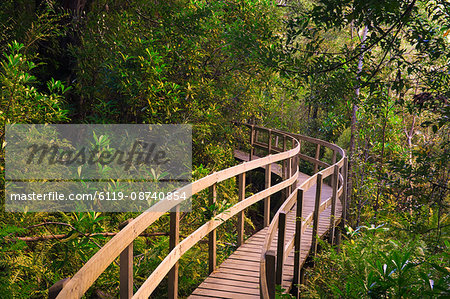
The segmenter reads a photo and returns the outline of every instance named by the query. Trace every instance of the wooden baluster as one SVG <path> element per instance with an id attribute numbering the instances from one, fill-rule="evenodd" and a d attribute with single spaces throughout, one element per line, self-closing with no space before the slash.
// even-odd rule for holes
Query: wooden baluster
<path id="1" fill-rule="evenodd" d="M 320 154 L 320 144 L 317 144 L 315 158 L 317 160 L 319 160 Z M 316 162 L 314 165 L 314 173 L 317 173 L 318 169 L 318 165 Z"/>
<path id="2" fill-rule="evenodd" d="M 336 150 L 333 150 L 332 163 L 333 164 L 337 163 L 336 162 L 336 158 L 337 154 Z"/>
<path id="3" fill-rule="evenodd" d="M 213 272 L 215 270 L 216 266 L 216 231 L 215 229 L 209 233 L 208 241 L 209 249 L 209 264 L 208 262 L 209 270 L 209 274 Z M 210 187 L 210 191 L 209 202 L 210 207 L 216 203 L 217 196 L 216 183 Z M 214 217 L 216 213 L 214 211 L 212 217 Z"/>
<path id="4" fill-rule="evenodd" d="M 298 157 L 296 154 L 293 158 L 292 156 L 291 176 L 295 174 L 297 172 L 298 168 Z M 295 180 L 292 185 L 292 193 L 297 187 L 297 180 Z"/>
<path id="5" fill-rule="evenodd" d="M 238 213 L 237 241 L 237 245 L 240 246 L 244 243 L 244 211 L 242 211 Z M 245 198 L 245 173 L 243 173 L 239 175 L 239 192 L 238 197 L 239 195 L 239 201 L 243 201 Z"/>
<path id="6" fill-rule="evenodd" d="M 268 289 L 269 297 L 271 299 L 275 299 L 275 293 L 276 287 L 275 289 L 276 281 L 275 277 L 276 267 L 276 259 L 275 252 L 271 250 L 266 252 L 265 256 L 266 268 L 266 276 Z"/>
<path id="7" fill-rule="evenodd" d="M 306 262 L 305 264 L 300 270 L 300 284 L 301 284 L 305 285 L 306 283 L 306 268 L 305 270 L 306 266 L 305 268 Z"/>
<path id="8" fill-rule="evenodd" d="M 169 245 L 169 249 L 170 251 L 179 244 L 179 224 L 180 218 L 179 205 L 175 207 L 175 212 L 170 212 L 170 222 Z M 179 264 L 177 261 L 168 274 L 168 298 L 173 299 L 177 298 L 178 294 L 178 273 Z"/>
<path id="9" fill-rule="evenodd" d="M 270 225 L 270 205 L 271 197 L 269 196 L 265 198 L 264 203 L 264 227 L 266 227 Z M 267 189 L 271 187 L 271 164 L 267 164 L 265 167 L 265 189 Z"/>
<path id="10" fill-rule="evenodd" d="M 299 172 L 299 159 L 300 159 L 299 155 L 301 151 L 301 140 L 299 140 L 299 153 L 295 156 L 294 163 L 293 173 L 297 172 L 298 170 Z M 298 178 L 294 183 L 293 186 L 295 190 L 297 188 Z"/>
<path id="11" fill-rule="evenodd" d="M 290 178 L 292 174 L 291 173 L 291 167 L 292 163 L 291 162 L 292 158 L 288 158 L 286 161 L 287 165 L 287 174 L 286 179 L 289 179 Z M 287 193 L 286 198 L 291 194 L 292 190 L 291 191 L 291 186 L 289 186 L 285 189 L 287 189 Z"/>
<path id="12" fill-rule="evenodd" d="M 334 245 L 335 227 L 335 220 L 336 206 L 337 194 L 338 186 L 339 166 L 337 165 L 334 166 L 334 171 L 332 179 L 332 189 L 333 187 L 332 194 L 332 202 L 331 206 L 330 223 L 330 228 L 329 241 L 331 245 Z"/>
<path id="13" fill-rule="evenodd" d="M 120 292 L 120 299 L 127 299 L 132 298 L 133 294 L 133 241 L 121 252 L 119 260 L 120 262 L 120 282 L 119 286 Z M 134 219 L 129 219 L 119 225 L 119 229 L 122 229 Z"/>
<path id="14" fill-rule="evenodd" d="M 302 221 L 303 201 L 304 193 L 303 189 L 297 189 L 296 217 L 295 235 L 294 244 L 294 274 L 293 285 L 296 289 L 296 285 L 301 284 L 300 277 L 300 271 L 301 249 L 302 225 Z"/>
<path id="15" fill-rule="evenodd" d="M 276 279 L 276 283 L 277 285 L 281 285 L 282 281 L 283 270 L 284 264 L 284 251 L 285 243 L 286 221 L 286 213 L 282 210 L 279 215 L 278 228 L 278 232 L 277 253 L 277 260 Z"/>
<path id="16" fill-rule="evenodd" d="M 254 125 L 251 125 L 250 140 L 250 147 L 249 160 L 250 162 L 253 158 L 254 152 L 254 146 L 253 148 L 254 140 L 254 134 L 255 130 L 254 129 Z"/>
<path id="17" fill-rule="evenodd" d="M 283 151 L 284 153 L 287 149 L 287 146 L 286 141 L 287 143 L 287 139 L 286 135 L 283 135 Z M 284 159 L 283 162 L 283 168 L 282 175 L 283 179 L 286 178 L 286 164 Z"/>
<path id="18" fill-rule="evenodd" d="M 54 299 L 58 296 L 60 292 L 70 280 L 70 278 L 65 278 L 58 281 L 49 288 L 48 293 L 48 299 Z"/>
<path id="19" fill-rule="evenodd" d="M 317 240 L 318 236 L 319 214 L 319 210 L 321 198 L 322 185 L 323 181 L 321 173 L 318 173 L 317 176 L 316 192 L 315 199 L 315 204 L 313 220 L 312 244 L 311 249 L 312 247 L 312 255 L 315 256 L 317 252 Z"/>
<path id="20" fill-rule="evenodd" d="M 272 152 L 272 131 L 270 128 L 268 131 L 268 154 L 269 156 Z"/>
<path id="21" fill-rule="evenodd" d="M 295 155 L 293 159 L 292 160 L 292 174 L 295 174 L 298 170 L 298 155 Z M 293 190 L 297 189 L 297 182 L 298 178 L 292 185 Z"/>

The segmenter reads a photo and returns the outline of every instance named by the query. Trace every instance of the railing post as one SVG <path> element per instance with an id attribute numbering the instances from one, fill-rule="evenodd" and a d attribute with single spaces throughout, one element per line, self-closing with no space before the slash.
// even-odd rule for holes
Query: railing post
<path id="1" fill-rule="evenodd" d="M 209 251 L 209 264 L 208 262 L 209 270 L 209 274 L 213 272 L 215 270 L 216 264 L 216 231 L 215 229 L 209 233 L 208 241 Z M 216 187 L 216 183 L 210 187 L 209 205 L 210 207 L 214 205 L 216 203 L 217 193 Z M 215 215 L 215 212 L 213 212 L 212 217 L 216 216 Z"/>
<path id="2" fill-rule="evenodd" d="M 70 278 L 65 278 L 58 281 L 49 288 L 48 293 L 48 299 L 54 299 L 58 296 L 60 292 L 70 280 Z"/>
<path id="3" fill-rule="evenodd" d="M 292 163 L 292 157 L 286 160 L 287 162 L 287 179 L 291 178 L 292 174 L 291 171 L 292 167 L 291 169 Z M 291 194 L 292 190 L 291 185 L 287 187 L 287 194 L 286 198 Z"/>
<path id="4" fill-rule="evenodd" d="M 286 221 L 286 214 L 283 210 L 279 214 L 278 227 L 278 231 L 277 252 L 277 259 L 276 280 L 276 284 L 281 286 L 283 273 L 284 259 L 284 249 L 285 243 Z"/>
<path id="5" fill-rule="evenodd" d="M 295 225 L 294 254 L 294 273 L 293 284 L 294 288 L 301 283 L 300 278 L 300 271 L 301 249 L 302 225 L 303 198 L 304 194 L 303 189 L 297 189 L 296 217 Z"/>
<path id="6" fill-rule="evenodd" d="M 253 157 L 254 149 L 253 145 L 254 143 L 254 133 L 255 135 L 254 130 L 255 132 L 254 127 L 254 125 L 251 125 L 250 140 L 250 146 L 249 161 L 251 161 Z"/>
<path id="7" fill-rule="evenodd" d="M 298 157 L 297 155 L 292 158 L 291 175 L 291 176 L 295 174 L 298 170 Z M 292 185 L 292 193 L 297 187 L 297 180 L 295 180 Z"/>
<path id="8" fill-rule="evenodd" d="M 275 147 L 279 148 L 278 147 L 279 141 L 279 137 L 280 136 L 276 135 L 275 140 Z"/>
<path id="9" fill-rule="evenodd" d="M 337 163 L 336 162 L 336 158 L 337 154 L 336 150 L 333 150 L 332 163 L 333 164 Z"/>
<path id="10" fill-rule="evenodd" d="M 301 284 L 305 285 L 306 283 L 306 271 L 305 267 L 302 267 L 300 270 L 300 284 Z M 306 262 L 305 263 L 306 265 Z"/>
<path id="11" fill-rule="evenodd" d="M 272 131 L 270 128 L 268 131 L 268 155 L 270 155 L 272 150 Z"/>
<path id="12" fill-rule="evenodd" d="M 265 198 L 264 203 L 264 227 L 266 227 L 270 225 L 270 205 L 271 197 L 269 196 Z M 267 189 L 271 187 L 271 164 L 267 164 L 265 167 L 265 189 Z"/>
<path id="13" fill-rule="evenodd" d="M 283 160 L 282 163 L 282 178 L 283 180 L 286 179 L 286 160 Z M 287 146 L 286 141 L 287 143 L 287 139 L 286 135 L 283 135 L 283 151 L 284 153 L 287 149 Z"/>
<path id="14" fill-rule="evenodd" d="M 266 270 L 266 276 L 268 289 L 269 297 L 271 299 L 275 299 L 275 287 L 276 283 L 275 279 L 276 265 L 276 259 L 275 252 L 271 250 L 270 250 L 265 253 Z"/>
<path id="15" fill-rule="evenodd" d="M 244 211 L 242 211 L 238 213 L 237 236 L 237 243 L 238 247 L 242 245 L 244 242 Z M 243 173 L 239 175 L 239 191 L 238 198 L 239 196 L 239 201 L 243 201 L 245 198 L 245 173 Z"/>
<path id="16" fill-rule="evenodd" d="M 177 210 L 174 212 L 170 212 L 170 222 L 169 245 L 169 250 L 171 250 L 177 246 L 179 242 L 179 223 L 180 219 L 179 204 L 175 209 Z M 168 274 L 168 299 L 176 299 L 178 295 L 178 272 L 179 264 L 177 261 Z"/>
<path id="17" fill-rule="evenodd" d="M 317 175 L 316 191 L 315 200 L 315 204 L 313 222 L 312 243 L 312 255 L 315 256 L 317 252 L 317 240 L 318 236 L 319 214 L 319 210 L 321 198 L 322 185 L 323 181 L 321 172 L 320 174 L 319 172 Z"/>
<path id="18" fill-rule="evenodd" d="M 133 294 L 133 241 L 120 253 L 120 259 L 119 257 L 120 265 L 120 282 L 119 286 L 120 292 L 120 299 L 127 299 L 132 298 Z M 122 229 L 134 219 L 129 219 L 119 225 L 119 229 Z"/>
<path id="19" fill-rule="evenodd" d="M 319 160 L 320 154 L 320 144 L 317 144 L 315 156 L 316 161 L 317 160 Z M 317 173 L 318 169 L 318 165 L 316 162 L 314 165 L 314 173 Z"/>
<path id="20" fill-rule="evenodd" d="M 338 183 L 339 171 L 339 167 L 340 166 L 336 165 L 334 167 L 334 171 L 332 179 L 333 179 L 332 184 L 332 199 L 330 218 L 330 228 L 329 241 L 331 245 L 334 245 L 335 229 L 335 224 L 336 204 L 337 197 Z"/>
<path id="21" fill-rule="evenodd" d="M 258 142 L 258 136 L 260 132 L 258 129 L 255 129 L 255 133 L 254 140 L 256 142 Z"/>

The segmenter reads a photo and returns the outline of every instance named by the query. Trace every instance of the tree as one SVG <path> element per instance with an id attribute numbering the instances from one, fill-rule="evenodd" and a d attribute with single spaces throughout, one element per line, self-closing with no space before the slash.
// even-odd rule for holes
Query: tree
<path id="1" fill-rule="evenodd" d="M 363 189 L 373 175 L 368 163 L 375 163 L 376 173 L 373 181 L 376 197 L 369 200 L 360 198 L 357 203 L 358 214 L 365 204 L 370 203 L 374 209 L 378 210 L 381 193 L 386 193 L 385 184 L 386 162 L 398 155 L 407 154 L 399 150 L 393 150 L 387 146 L 391 138 L 398 139 L 396 134 L 389 136 L 389 130 L 409 132 L 405 139 L 394 142 L 405 143 L 410 149 L 414 133 L 426 118 L 416 119 L 420 106 L 415 98 L 421 94 L 428 94 L 430 99 L 441 99 L 439 109 L 449 110 L 445 100 L 450 96 L 449 83 L 449 62 L 450 4 L 446 1 L 392 1 L 358 1 L 325 0 L 312 2 L 309 6 L 291 8 L 285 36 L 280 42 L 278 47 L 279 59 L 273 63 L 280 72 L 311 87 L 317 107 L 321 107 L 322 118 L 333 117 L 341 113 L 348 118 L 338 119 L 343 125 L 329 121 L 335 128 L 351 127 L 349 154 L 351 158 L 350 162 L 351 178 L 355 188 L 350 184 L 350 191 Z M 395 119 L 401 112 L 403 128 L 402 130 Z M 336 138 L 332 128 L 325 128 L 323 132 L 331 132 L 328 138 Z M 364 133 L 365 127 L 373 129 Z M 359 106 L 363 109 L 357 112 Z"/>

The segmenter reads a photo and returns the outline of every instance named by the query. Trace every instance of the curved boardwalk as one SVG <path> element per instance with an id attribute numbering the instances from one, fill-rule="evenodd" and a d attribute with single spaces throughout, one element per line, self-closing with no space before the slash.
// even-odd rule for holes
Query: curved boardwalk
<path id="1" fill-rule="evenodd" d="M 260 298 L 260 261 L 262 248 L 267 230 L 267 226 L 253 235 L 241 246 L 232 254 L 202 283 L 198 287 L 189 298 Z M 292 251 L 286 260 L 284 267 L 282 288 L 286 290 L 290 289 L 292 285 L 294 265 L 294 252 Z M 300 265 L 303 265 L 310 251 L 312 240 L 312 225 L 306 229 L 301 238 L 301 260 Z M 311 188 L 304 193 L 304 197 L 302 217 L 306 218 L 314 209 L 316 188 Z M 318 234 L 322 236 L 329 230 L 330 224 L 330 217 L 331 207 L 328 207 L 325 211 L 320 214 Z M 293 238 L 295 231 L 296 206 L 294 206 L 287 215 L 286 240 Z M 332 188 L 324 183 L 322 188 L 321 203 L 332 196 Z M 248 162 L 249 154 L 239 151 L 235 151 L 236 158 Z M 340 219 L 342 212 L 342 206 L 339 200 L 336 203 L 336 217 Z M 309 178 L 307 174 L 300 173 L 296 184 L 299 185 Z M 272 172 L 281 177 L 281 171 L 277 164 L 272 166 Z M 277 242 L 277 234 L 271 245 L 271 250 L 276 250 Z"/>
<path id="2" fill-rule="evenodd" d="M 244 162 L 211 174 L 178 189 L 177 192 L 185 192 L 194 195 L 204 190 L 208 192 L 209 205 L 215 204 L 217 194 L 217 184 L 233 178 L 238 184 L 238 202 L 203 223 L 188 236 L 180 240 L 180 214 L 176 207 L 180 202 L 168 200 L 161 200 L 134 219 L 130 220 L 118 233 L 90 258 L 88 262 L 71 277 L 56 282 L 49 290 L 49 294 L 60 299 L 67 298 L 81 298 L 97 279 L 116 258 L 120 256 L 120 274 L 119 281 L 121 298 L 148 298 L 164 278 L 168 277 L 168 294 L 170 299 L 176 299 L 178 295 L 179 260 L 189 250 L 204 238 L 208 238 L 208 264 L 211 275 L 193 292 L 190 298 L 275 298 L 275 285 L 280 285 L 287 290 L 291 287 L 293 280 L 299 282 L 299 272 L 311 250 L 315 254 L 313 235 L 322 236 L 331 228 L 333 232 L 342 214 L 342 202 L 345 206 L 347 169 L 347 158 L 343 149 L 331 143 L 306 136 L 248 124 L 235 124 L 242 128 L 241 133 L 248 132 L 250 153 L 235 151 L 236 157 Z M 135 292 L 133 281 L 133 242 L 144 231 L 168 211 L 170 214 L 169 252 Z M 216 229 L 232 217 L 237 217 L 237 235 L 239 247 L 232 255 L 217 268 L 216 263 Z M 259 202 L 264 202 L 264 228 L 244 242 L 244 210 Z M 245 178 L 248 173 L 259 168 L 265 168 L 265 189 L 245 197 Z M 270 196 L 282 191 L 287 196 L 274 215 L 270 217 Z M 298 171 L 299 160 L 313 164 L 315 174 L 310 177 Z M 325 147 L 332 156 L 327 162 L 320 159 Z M 271 178 L 272 172 L 282 178 L 272 185 Z M 253 154 L 257 150 L 268 156 L 258 158 Z M 302 217 L 296 217 L 296 210 L 302 211 Z M 332 181 L 333 189 L 323 181 Z M 316 196 L 316 189 L 319 190 L 320 196 Z M 276 232 L 282 233 L 279 237 Z"/>

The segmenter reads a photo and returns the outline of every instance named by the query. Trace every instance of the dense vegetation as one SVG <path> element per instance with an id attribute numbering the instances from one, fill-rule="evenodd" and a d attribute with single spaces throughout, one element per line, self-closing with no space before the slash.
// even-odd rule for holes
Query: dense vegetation
<path id="1" fill-rule="evenodd" d="M 449 98 L 450 94 L 450 4 L 444 0 L 384 0 L 380 1 L 314 0 L 284 1 L 280 4 L 267 0 L 222 1 L 62 0 L 5 0 L 0 3 L 0 109 L 2 206 L 4 202 L 4 127 L 9 123 L 193 123 L 193 177 L 198 178 L 235 163 L 232 154 L 238 136 L 232 133 L 232 121 L 247 121 L 305 134 L 334 142 L 346 149 L 350 157 L 349 216 L 347 230 L 339 252 L 325 244 L 312 269 L 308 271 L 308 283 L 300 288 L 307 297 L 449 297 L 449 220 L 448 216 L 450 164 Z M 3 207 L 0 216 L 0 298 L 45 297 L 48 288 L 59 279 L 73 275 L 109 238 L 101 233 L 117 231 L 120 223 L 137 215 L 130 213 L 5 213 Z M 135 285 L 140 285 L 168 251 L 168 217 L 162 217 L 134 242 Z M 205 277 L 207 268 L 206 244 L 200 243 L 181 260 L 180 296 L 186 296 Z M 207 195 L 204 191 L 194 198 L 194 212 L 182 214 L 181 235 L 187 235 L 207 219 Z M 89 296 L 118 295 L 118 265 L 112 264 L 89 291 Z M 218 230 L 220 260 L 235 248 L 235 223 L 227 222 Z M 237 201 L 235 181 L 219 185 L 218 198 L 222 208 Z M 247 218 L 247 232 L 254 230 L 258 217 Z M 154 296 L 163 296 L 167 291 L 164 282 Z M 259 211 L 251 210 L 248 215 L 257 215 Z"/>

